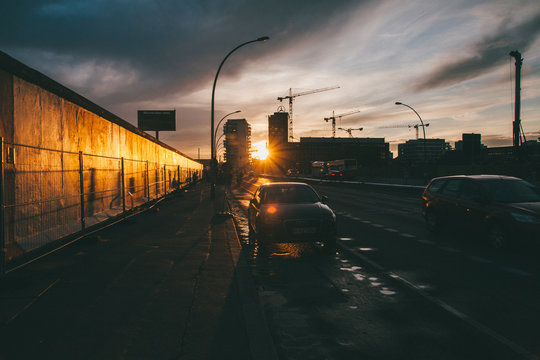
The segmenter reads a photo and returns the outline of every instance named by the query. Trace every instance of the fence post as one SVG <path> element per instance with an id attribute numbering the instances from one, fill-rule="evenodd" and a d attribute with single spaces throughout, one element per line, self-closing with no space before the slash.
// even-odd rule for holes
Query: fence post
<path id="1" fill-rule="evenodd" d="M 80 213 L 81 219 L 81 228 L 84 232 L 85 228 L 85 208 L 84 193 L 83 172 L 84 168 L 83 167 L 83 155 L 82 151 L 79 151 L 79 169 L 80 191 L 80 197 L 81 215 Z"/>
<path id="2" fill-rule="evenodd" d="M 163 168 L 164 172 L 163 176 L 164 190 L 164 195 L 167 195 L 167 184 L 166 180 L 167 174 L 166 170 L 166 166 L 165 164 Z"/>
<path id="3" fill-rule="evenodd" d="M 147 201 L 151 200 L 150 199 L 150 192 L 149 175 L 149 171 L 148 160 L 146 160 L 146 185 L 145 194 L 147 197 Z"/>
<path id="4" fill-rule="evenodd" d="M 1 150 L 0 159 L 0 275 L 4 275 L 6 268 L 6 252 L 7 252 L 5 240 L 5 202 L 5 196 L 4 165 L 4 138 L 0 136 L 0 152 Z"/>
<path id="5" fill-rule="evenodd" d="M 125 215 L 126 210 L 125 197 L 125 181 L 124 162 L 124 157 L 122 157 L 121 160 L 121 182 L 122 200 L 123 214 Z"/>
<path id="6" fill-rule="evenodd" d="M 177 188 L 178 190 L 181 186 L 180 183 L 181 185 L 180 178 L 180 165 L 178 165 L 177 168 Z"/>

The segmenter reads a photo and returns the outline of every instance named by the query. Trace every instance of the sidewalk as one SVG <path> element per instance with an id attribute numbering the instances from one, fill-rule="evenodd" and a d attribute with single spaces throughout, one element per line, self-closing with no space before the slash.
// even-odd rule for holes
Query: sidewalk
<path id="1" fill-rule="evenodd" d="M 3 345 L 0 349 L 0 359 L 60 358 L 109 359 L 272 359 L 277 358 L 258 300 L 258 295 L 240 245 L 232 217 L 227 214 L 223 188 L 218 188 L 215 201 L 209 200 L 207 185 L 203 184 L 183 195 L 164 200 L 154 209 L 136 216 L 12 273 L 0 280 L 1 321 L 0 330 Z"/>

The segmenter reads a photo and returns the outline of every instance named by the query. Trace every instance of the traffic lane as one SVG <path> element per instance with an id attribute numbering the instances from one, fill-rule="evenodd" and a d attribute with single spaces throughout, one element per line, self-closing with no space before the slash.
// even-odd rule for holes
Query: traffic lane
<path id="1" fill-rule="evenodd" d="M 385 229 L 405 237 L 414 238 L 427 242 L 434 242 L 445 247 L 458 249 L 465 252 L 480 262 L 490 262 L 499 264 L 510 272 L 540 275 L 540 264 L 537 260 L 537 256 L 540 251 L 540 244 L 528 243 L 521 243 L 513 248 L 498 250 L 490 247 L 482 234 L 467 231 L 454 227 L 449 227 L 439 234 L 433 234 L 427 231 L 424 220 L 420 210 L 420 204 L 415 198 L 399 192 L 385 192 L 373 190 L 334 188 L 320 188 L 321 193 L 329 194 L 330 198 L 329 203 L 338 216 L 350 218 L 357 220 L 364 224 Z"/>
<path id="2" fill-rule="evenodd" d="M 467 326 L 453 316 L 432 305 L 384 273 L 339 253 L 329 257 L 301 244 L 278 244 L 262 252 L 253 245 L 250 258 L 252 269 L 261 290 L 260 294 L 281 358 L 351 358 L 362 356 L 378 359 L 403 358 L 403 354 L 417 359 L 446 358 L 450 359 L 497 358 L 505 359 L 516 358 L 515 353 L 501 346 L 494 340 Z M 245 216 L 245 208 L 240 203 L 246 195 L 237 187 L 230 198 L 236 218 Z"/>
<path id="3" fill-rule="evenodd" d="M 424 222 L 420 208 L 421 201 L 420 197 L 413 196 L 397 191 L 385 191 L 377 189 L 356 189 L 322 186 L 314 186 L 319 193 L 328 196 L 328 204 L 338 213 L 357 215 L 361 215 L 363 220 L 370 221 L 374 223 L 386 223 L 390 220 L 394 222 L 400 222 L 401 231 L 417 233 L 420 231 L 424 236 L 425 230 Z"/>
<path id="4" fill-rule="evenodd" d="M 496 263 L 489 262 L 484 258 L 471 256 L 455 248 L 416 238 L 404 237 L 399 234 L 343 217 L 338 223 L 343 245 L 376 264 L 388 274 L 395 274 L 415 288 L 441 301 L 459 317 L 463 315 L 484 327 L 493 330 L 505 342 L 506 340 L 531 353 L 535 352 L 540 346 L 538 341 L 537 320 L 540 316 L 540 291 L 537 278 L 510 271 Z M 486 335 L 491 337 L 490 330 L 485 330 Z"/>

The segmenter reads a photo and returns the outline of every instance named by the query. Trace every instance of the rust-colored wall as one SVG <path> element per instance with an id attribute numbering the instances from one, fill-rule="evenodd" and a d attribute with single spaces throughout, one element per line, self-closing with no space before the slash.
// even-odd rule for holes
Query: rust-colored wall
<path id="1" fill-rule="evenodd" d="M 8 147 L 14 148 L 15 164 L 4 164 L 5 174 L 5 210 L 4 235 L 8 261 L 60 238 L 81 230 L 83 222 L 89 226 L 116 215 L 122 210 L 122 180 L 125 185 L 125 204 L 126 210 L 163 195 L 172 188 L 172 181 L 185 180 L 186 174 L 201 173 L 203 165 L 162 143 L 51 80 L 0 53 L 0 134 Z M 83 178 L 84 206 L 84 217 L 81 216 L 81 173 Z M 122 179 L 122 157 L 124 168 L 124 178 Z"/>

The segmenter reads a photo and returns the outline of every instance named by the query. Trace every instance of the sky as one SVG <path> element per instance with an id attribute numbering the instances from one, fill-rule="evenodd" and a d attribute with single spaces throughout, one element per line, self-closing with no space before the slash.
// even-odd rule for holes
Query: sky
<path id="1" fill-rule="evenodd" d="M 412 110 L 394 103 L 400 101 L 414 108 L 425 122 L 426 138 L 444 138 L 452 145 L 465 133 L 480 133 L 484 144 L 491 147 L 511 145 L 514 113 L 515 60 L 508 54 L 515 49 L 523 56 L 521 120 L 527 140 L 536 140 L 540 135 L 540 2 L 536 0 L 272 0 L 63 0 L 52 1 L 20 0 L 4 5 L 0 17 L 0 50 L 59 82 L 132 124 L 137 125 L 137 110 L 177 109 L 177 132 L 160 132 L 160 140 L 195 158 L 208 158 L 210 153 L 210 116 L 212 86 L 219 64 L 232 49 L 245 42 L 267 35 L 271 40 L 246 45 L 234 52 L 225 62 L 217 81 L 215 97 L 215 121 L 236 110 L 242 110 L 230 118 L 245 118 L 252 126 L 252 144 L 264 144 L 267 139 L 268 116 L 289 103 L 276 100 L 281 96 L 335 86 L 340 88 L 296 97 L 293 106 L 293 137 L 331 137 L 332 129 L 324 117 L 358 111 L 337 119 L 337 128 L 364 128 L 351 134 L 356 137 L 385 137 L 396 157 L 398 144 L 415 138 L 417 132 L 408 126 L 418 124 L 420 120 Z M 349 137 L 345 131 L 337 130 L 336 136 Z"/>

